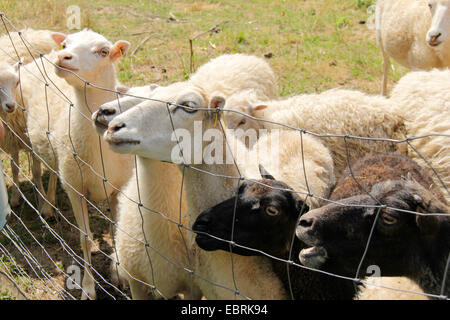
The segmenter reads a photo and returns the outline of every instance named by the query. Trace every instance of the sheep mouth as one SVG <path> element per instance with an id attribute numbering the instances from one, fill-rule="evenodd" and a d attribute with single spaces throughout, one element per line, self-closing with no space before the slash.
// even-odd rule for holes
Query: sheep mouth
<path id="1" fill-rule="evenodd" d="M 94 122 L 96 128 L 101 130 L 102 131 L 106 131 L 108 128 L 109 123 L 103 121 L 97 118 Z"/>
<path id="2" fill-rule="evenodd" d="M 68 71 L 66 70 L 70 71 L 75 72 L 79 71 L 79 69 L 75 68 L 62 64 L 57 64 L 59 70 L 64 71 Z"/>
<path id="3" fill-rule="evenodd" d="M 221 246 L 219 242 L 215 239 L 209 235 L 206 231 L 202 231 L 194 230 L 195 233 L 196 231 L 196 236 L 195 240 L 198 246 L 202 249 L 206 251 L 213 251 L 221 249 Z"/>
<path id="4" fill-rule="evenodd" d="M 108 143 L 116 146 L 129 145 L 136 145 L 140 144 L 140 141 L 136 140 L 129 139 L 125 139 L 113 138 L 110 137 L 106 139 Z"/>
<path id="5" fill-rule="evenodd" d="M 299 254 L 299 259 L 302 264 L 308 267 L 317 268 L 321 267 L 326 261 L 328 259 L 328 255 L 327 251 L 324 247 L 320 246 L 311 246 L 313 247 L 306 248 L 301 250 Z"/>
<path id="6" fill-rule="evenodd" d="M 212 251 L 220 249 L 220 243 L 210 235 L 210 232 L 207 226 L 202 224 L 194 224 L 192 229 L 193 231 L 196 235 L 195 240 L 198 246 L 202 249 L 208 251 Z"/>
<path id="7" fill-rule="evenodd" d="M 432 47 L 436 47 L 440 45 L 442 43 L 439 41 L 431 42 L 430 40 L 429 45 Z"/>

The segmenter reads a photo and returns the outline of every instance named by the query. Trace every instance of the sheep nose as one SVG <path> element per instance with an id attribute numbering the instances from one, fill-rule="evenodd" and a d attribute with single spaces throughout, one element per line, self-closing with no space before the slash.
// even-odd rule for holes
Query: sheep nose
<path id="1" fill-rule="evenodd" d="M 313 218 L 302 216 L 300 219 L 299 223 L 299 227 L 306 229 L 310 229 L 312 227 L 314 220 Z"/>
<path id="2" fill-rule="evenodd" d="M 72 54 L 68 53 L 62 53 L 58 55 L 58 62 L 60 63 L 64 61 L 68 61 L 72 60 L 73 56 Z"/>
<path id="3" fill-rule="evenodd" d="M 210 221 L 209 215 L 199 215 L 194 224 L 192 228 L 194 232 L 207 232 Z"/>
<path id="4" fill-rule="evenodd" d="M 429 44 L 433 46 L 436 46 L 440 44 L 442 42 L 438 39 L 441 37 L 442 33 L 437 33 L 439 34 L 431 35 L 430 36 Z"/>
<path id="5" fill-rule="evenodd" d="M 60 57 L 62 60 L 70 60 L 74 57 L 70 54 L 65 54 Z"/>
<path id="6" fill-rule="evenodd" d="M 114 115 L 116 112 L 116 110 L 108 108 L 99 108 L 98 112 L 98 116 L 107 116 Z"/>
<path id="7" fill-rule="evenodd" d="M 7 112 L 13 112 L 15 109 L 15 103 L 6 103 L 5 106 L 7 110 Z"/>
<path id="8" fill-rule="evenodd" d="M 108 132 L 109 134 L 117 132 L 123 128 L 126 127 L 125 123 L 119 123 L 119 124 L 111 126 L 108 128 Z"/>

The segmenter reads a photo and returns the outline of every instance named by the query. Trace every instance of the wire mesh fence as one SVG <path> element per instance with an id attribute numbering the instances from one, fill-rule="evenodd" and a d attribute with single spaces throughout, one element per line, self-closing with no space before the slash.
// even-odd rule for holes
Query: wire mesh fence
<path id="1" fill-rule="evenodd" d="M 100 163 L 90 163 L 90 159 L 84 159 L 73 136 L 72 118 L 80 117 L 90 124 L 93 131 L 91 116 L 96 110 L 85 100 L 87 109 L 80 108 L 70 95 L 54 81 L 48 68 L 60 68 L 43 53 L 37 51 L 5 15 L 0 13 L 4 32 L 9 38 L 17 56 L 8 56 L 19 64 L 19 93 L 21 98 L 16 100 L 17 109 L 26 124 L 35 121 L 28 112 L 20 81 L 25 74 L 36 79 L 36 91 L 44 92 L 46 108 L 39 111 L 46 114 L 49 120 L 47 126 L 35 122 L 47 139 L 55 163 L 49 163 L 31 143 L 28 132 L 15 132 L 14 126 L 3 111 L 1 121 L 11 139 L 6 140 L 1 150 L 5 154 L 2 171 L 9 189 L 19 193 L 20 201 L 12 210 L 0 240 L 0 267 L 2 275 L 14 283 L 25 298 L 32 299 L 78 299 L 93 295 L 89 282 L 84 283 L 87 274 L 93 281 L 97 299 L 129 299 L 136 294 L 122 278 L 137 284 L 145 291 L 163 299 L 175 298 L 160 287 L 161 260 L 168 270 L 173 268 L 187 280 L 187 288 L 183 288 L 189 298 L 199 297 L 199 287 L 209 286 L 219 288 L 219 292 L 226 292 L 224 296 L 239 299 L 254 299 L 245 294 L 247 288 L 241 286 L 237 272 L 243 272 L 235 264 L 237 255 L 232 252 L 238 248 L 245 249 L 265 258 L 285 264 L 288 276 L 286 285 L 289 298 L 294 298 L 295 281 L 289 276 L 294 269 L 306 270 L 340 279 L 359 285 L 381 288 L 398 293 L 409 293 L 431 298 L 446 299 L 445 288 L 450 256 L 447 260 L 440 293 L 416 292 L 406 289 L 389 287 L 368 281 L 361 267 L 371 244 L 376 218 L 370 233 L 358 268 L 353 277 L 346 276 L 304 266 L 299 261 L 293 250 L 295 235 L 291 241 L 288 259 L 277 257 L 260 250 L 242 245 L 233 241 L 233 231 L 230 239 L 222 239 L 212 234 L 204 233 L 210 237 L 229 245 L 229 280 L 225 283 L 209 273 L 200 273 L 196 270 L 199 248 L 193 244 L 193 239 L 197 233 L 192 230 L 192 217 L 186 216 L 184 194 L 186 175 L 209 175 L 209 179 L 226 180 L 234 193 L 243 181 L 255 183 L 268 188 L 296 193 L 307 199 L 311 197 L 327 203 L 340 203 L 310 192 L 278 188 L 244 177 L 233 155 L 232 164 L 237 168 L 237 175 L 232 176 L 194 166 L 187 161 L 181 164 L 181 184 L 178 191 L 178 217 L 145 205 L 142 199 L 147 191 L 140 180 L 143 168 L 136 156 L 131 160 L 133 171 L 127 182 L 135 184 L 135 194 L 126 194 L 122 185 L 115 185 L 106 174 L 106 167 L 109 159 L 105 157 L 106 144 L 100 135 L 95 142 Z M 347 161 L 351 168 L 348 140 L 358 140 L 362 142 L 402 144 L 407 145 L 419 156 L 433 173 L 436 182 L 445 193 L 450 194 L 448 188 L 429 160 L 410 143 L 418 140 L 438 136 L 450 139 L 450 135 L 434 133 L 418 137 L 408 137 L 403 140 L 335 134 L 322 134 L 272 121 L 256 118 L 239 111 L 217 108 L 214 113 L 218 120 L 220 113 L 236 113 L 253 120 L 276 125 L 281 129 L 297 131 L 300 136 L 309 135 L 319 139 L 336 138 L 345 140 Z M 162 246 L 146 233 L 147 216 L 159 224 L 176 230 L 178 247 L 183 249 L 183 259 L 173 258 L 175 253 L 163 251 Z M 136 259 L 136 264 L 146 265 L 141 267 L 149 272 L 145 280 L 125 268 L 117 253 L 116 239 L 119 234 L 137 243 L 141 251 Z M 180 144 L 172 117 L 172 108 L 180 107 L 188 110 L 192 107 L 121 92 L 115 89 L 101 87 L 84 79 L 74 71 L 67 71 L 83 83 L 82 90 L 86 94 L 89 90 L 112 93 L 120 105 L 121 97 L 129 96 L 149 101 L 157 101 L 166 104 L 176 142 Z M 49 107 L 50 94 L 58 97 L 65 112 L 69 114 L 66 139 L 60 139 L 50 121 Z M 116 222 L 117 195 L 121 197 L 120 209 L 126 205 L 137 210 L 140 218 L 140 234 L 134 234 Z M 55 201 L 49 201 L 47 194 L 31 175 L 32 164 L 37 161 L 43 165 L 45 184 L 50 185 L 56 175 L 58 182 Z M 61 152 L 73 157 L 72 165 L 77 175 L 77 184 L 61 174 L 61 169 L 55 164 Z M 85 181 L 92 181 L 93 177 L 100 181 L 103 187 L 102 201 L 94 201 L 83 188 Z M 32 58 L 31 67 L 23 63 L 16 49 L 18 45 L 25 47 Z M 23 151 L 18 158 L 8 154 L 16 147 L 12 143 L 19 143 Z M 51 208 L 53 215 L 44 217 L 41 208 L 43 204 Z M 373 207 L 378 213 L 387 207 L 378 201 Z M 74 215 L 74 204 L 81 209 L 82 217 Z M 20 43 L 13 41 L 11 32 L 18 32 Z M 390 208 L 420 216 L 420 212 Z M 426 214 L 438 216 L 449 214 L 446 212 L 432 212 Z M 225 131 L 222 121 L 218 121 L 218 130 Z M 196 108 L 201 112 L 212 112 L 209 108 Z M 18 180 L 13 177 L 13 170 L 18 172 Z M 230 146 L 225 133 L 225 145 Z M 153 181 L 157 185 L 164 181 Z M 8 94 L 4 89 L 0 88 L 4 94 Z M 359 180 L 352 174 L 354 181 Z"/>

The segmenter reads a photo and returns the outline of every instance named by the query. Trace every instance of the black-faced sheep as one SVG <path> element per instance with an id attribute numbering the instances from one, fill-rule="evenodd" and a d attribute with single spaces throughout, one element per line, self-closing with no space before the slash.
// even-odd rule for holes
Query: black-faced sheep
<path id="1" fill-rule="evenodd" d="M 367 157 L 352 166 L 352 172 L 348 171 L 340 178 L 330 198 L 335 202 L 310 211 L 301 217 L 296 231 L 297 237 L 311 247 L 301 250 L 299 257 L 302 264 L 346 276 L 354 276 L 359 268 L 366 268 L 370 265 L 376 265 L 380 267 L 382 275 L 390 277 L 405 276 L 417 282 L 426 293 L 439 295 L 450 246 L 450 216 L 415 215 L 404 210 L 429 213 L 448 213 L 449 209 L 442 194 L 425 171 L 410 159 L 396 154 L 387 154 L 371 157 Z M 369 240 L 368 251 L 360 263 Z M 447 278 L 446 294 L 448 295 L 450 286 Z M 374 230 L 370 239 L 371 230 Z"/>
<path id="2" fill-rule="evenodd" d="M 197 232 L 196 241 L 200 248 L 208 251 L 223 250 L 246 256 L 255 256 L 267 254 L 280 259 L 293 260 L 306 245 L 294 238 L 295 228 L 300 214 L 309 210 L 309 208 L 296 192 L 284 182 L 275 180 L 269 173 L 262 171 L 262 179 L 254 182 L 244 182 L 240 185 L 237 196 L 228 199 L 201 213 L 193 226 L 193 230 Z M 288 270 L 285 262 L 270 258 L 270 261 L 275 272 L 282 281 L 288 293 L 292 288 L 293 299 L 336 300 L 352 299 L 355 295 L 355 287 L 351 281 L 339 279 L 295 266 L 291 266 Z M 237 245 L 230 246 L 230 239 Z"/>

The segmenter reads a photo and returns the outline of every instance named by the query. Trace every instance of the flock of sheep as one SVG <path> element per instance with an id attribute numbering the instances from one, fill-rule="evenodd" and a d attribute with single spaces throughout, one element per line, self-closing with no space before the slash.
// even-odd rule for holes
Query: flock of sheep
<path id="1" fill-rule="evenodd" d="M 186 299 L 232 299 L 237 296 L 255 299 L 402 299 L 424 298 L 406 291 L 422 292 L 431 297 L 449 297 L 450 280 L 444 278 L 450 250 L 450 201 L 450 83 L 449 58 L 450 2 L 442 0 L 379 1 L 377 7 L 377 38 L 384 57 L 383 95 L 370 95 L 355 90 L 333 89 L 317 94 L 304 94 L 283 98 L 277 95 L 276 75 L 264 59 L 242 54 L 224 54 L 204 64 L 186 81 L 163 86 L 155 84 L 127 89 L 117 81 L 113 64 L 128 50 L 129 42 L 121 40 L 113 44 L 100 34 L 87 30 L 67 35 L 53 31 L 27 29 L 11 35 L 14 48 L 8 35 L 1 37 L 0 89 L 1 119 L 7 130 L 0 147 L 11 155 L 13 179 L 18 186 L 18 155 L 20 150 L 31 152 L 33 180 L 41 195 L 39 210 L 46 217 L 55 212 L 55 190 L 58 177 L 69 198 L 80 233 L 85 269 L 82 284 L 82 299 L 96 299 L 90 248 L 95 246 L 89 224 L 88 205 L 92 202 L 107 200 L 115 214 L 114 237 L 116 252 L 111 255 L 112 265 L 129 285 L 133 299 L 175 296 L 182 293 Z M 193 136 L 199 129 L 204 137 L 213 129 L 222 148 L 238 156 L 231 161 L 208 161 L 205 157 L 201 163 L 173 163 L 174 149 L 184 160 L 198 157 L 198 148 L 186 148 L 173 133 L 181 129 Z M 383 285 L 404 291 L 355 286 L 353 280 L 374 264 L 381 267 Z M 389 57 L 414 70 L 401 78 L 387 98 L 386 90 Z M 255 130 L 260 134 L 254 140 L 235 135 L 236 129 Z M 41 178 L 41 164 L 51 172 L 48 189 L 44 190 Z M 10 202 L 13 207 L 20 202 L 20 193 L 13 187 Z M 201 141 L 200 154 L 210 146 L 211 140 Z M 330 276 L 310 268 L 325 270 L 348 278 Z M 267 151 L 273 143 L 278 143 L 277 153 Z"/>

